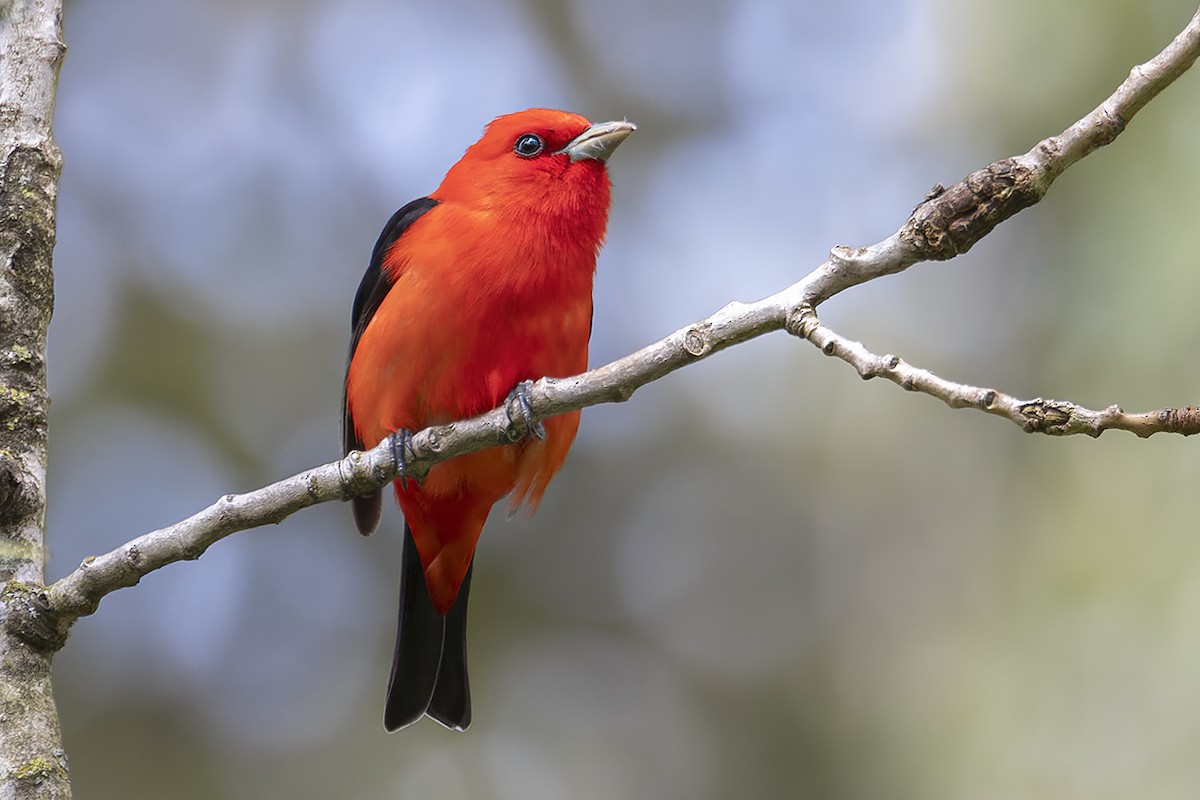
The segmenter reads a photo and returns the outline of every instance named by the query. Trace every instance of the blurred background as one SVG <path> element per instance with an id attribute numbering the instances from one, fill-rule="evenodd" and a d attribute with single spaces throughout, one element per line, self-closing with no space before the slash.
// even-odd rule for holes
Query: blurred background
<path id="1" fill-rule="evenodd" d="M 105 600 L 56 659 L 57 693 L 77 796 L 91 798 L 1010 798 L 1192 798 L 1200 781 L 1200 449 L 1178 436 L 1047 439 L 857 374 L 781 333 L 742 345 L 643 389 L 628 404 L 588 409 L 576 447 L 535 518 L 492 516 L 479 550 L 470 618 L 475 724 L 459 736 L 428 721 L 389 738 L 380 723 L 394 629 L 401 518 L 390 508 L 376 537 L 358 538 L 343 504 L 326 505 L 217 544 L 199 562 L 174 565 Z M 56 126 L 64 157 L 50 375 L 53 404 L 49 536 L 52 580 L 134 536 L 197 512 L 223 493 L 252 489 L 338 456 L 339 401 L 352 298 L 380 227 L 397 206 L 429 192 L 492 116 L 531 106 L 567 107 L 597 120 L 627 117 L 641 127 L 611 162 L 615 204 L 597 278 L 593 366 L 623 355 L 735 300 L 755 300 L 801 278 L 836 244 L 865 245 L 893 233 L 930 187 L 1020 151 L 1076 120 L 1172 38 L 1194 12 L 1194 2 L 871 0 L 831 3 L 758 0 L 449 0 L 432 4 L 370 0 L 70 0 Z M 1014 393 L 1139 410 L 1198 403 L 1200 74 L 1188 74 L 1148 107 L 1118 141 L 1062 176 L 1047 198 L 952 263 L 923 265 L 834 299 L 821 314 L 839 332 L 949 377 Z"/>

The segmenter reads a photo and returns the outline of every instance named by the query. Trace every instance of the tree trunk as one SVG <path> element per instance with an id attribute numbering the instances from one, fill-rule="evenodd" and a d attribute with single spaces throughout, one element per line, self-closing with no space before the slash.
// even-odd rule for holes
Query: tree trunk
<path id="1" fill-rule="evenodd" d="M 62 37 L 60 0 L 0 0 L 0 349 L 0 798 L 65 798 L 71 796 L 66 763 L 51 687 L 51 659 L 62 637 L 40 630 L 45 560 L 44 537 L 48 402 L 45 362 L 46 333 L 53 302 L 52 254 L 55 241 L 55 207 L 62 159 L 50 133 L 56 83 L 65 47 Z"/>

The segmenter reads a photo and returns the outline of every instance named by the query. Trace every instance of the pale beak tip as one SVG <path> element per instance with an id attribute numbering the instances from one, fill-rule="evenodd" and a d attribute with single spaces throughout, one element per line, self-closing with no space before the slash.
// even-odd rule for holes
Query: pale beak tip
<path id="1" fill-rule="evenodd" d="M 615 149 L 633 132 L 637 130 L 637 126 L 627 120 L 594 124 L 570 142 L 558 152 L 567 154 L 573 162 L 586 159 L 606 161 Z"/>

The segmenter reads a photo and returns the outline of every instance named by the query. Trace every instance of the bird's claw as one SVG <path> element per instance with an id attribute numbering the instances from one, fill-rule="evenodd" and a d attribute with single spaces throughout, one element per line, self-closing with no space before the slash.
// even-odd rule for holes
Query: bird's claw
<path id="1" fill-rule="evenodd" d="M 534 419 L 531 400 L 532 381 L 526 380 L 517 384 L 509 394 L 505 404 L 506 414 L 510 423 L 515 423 L 512 407 L 515 404 L 520 413 L 526 429 L 531 436 L 543 441 L 546 437 L 546 431 L 544 426 L 541 422 Z"/>
<path id="2" fill-rule="evenodd" d="M 414 453 L 413 444 L 413 433 L 407 429 L 401 429 L 389 434 L 389 443 L 393 462 L 395 466 L 397 475 L 400 479 L 402 488 L 407 489 L 407 477 L 406 473 L 409 461 L 408 454 Z"/>

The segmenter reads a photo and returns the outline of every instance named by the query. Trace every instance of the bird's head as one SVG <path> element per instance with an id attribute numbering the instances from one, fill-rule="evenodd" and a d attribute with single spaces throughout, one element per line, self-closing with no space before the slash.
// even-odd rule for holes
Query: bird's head
<path id="1" fill-rule="evenodd" d="M 471 204 L 483 209 L 527 217 L 527 222 L 576 216 L 583 222 L 597 216 L 602 230 L 609 204 L 610 188 L 605 162 L 619 144 L 635 130 L 635 125 L 626 121 L 593 124 L 579 114 L 547 109 L 531 109 L 495 118 L 487 127 L 481 139 L 469 147 L 460 161 L 449 172 L 432 198 Z"/>

